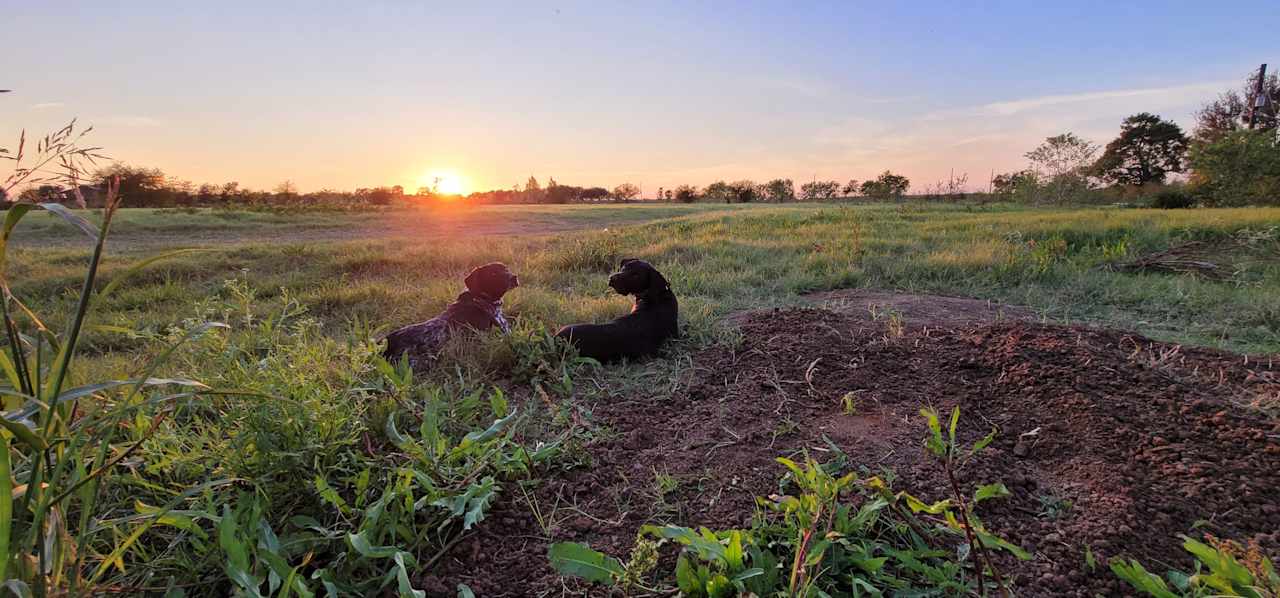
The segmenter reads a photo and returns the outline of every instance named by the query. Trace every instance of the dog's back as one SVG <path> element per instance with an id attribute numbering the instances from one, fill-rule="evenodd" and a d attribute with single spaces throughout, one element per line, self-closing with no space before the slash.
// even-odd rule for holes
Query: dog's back
<path id="1" fill-rule="evenodd" d="M 637 358 L 656 354 L 667 339 L 678 336 L 678 302 L 666 281 L 652 266 L 637 260 L 624 260 L 623 268 L 647 269 L 643 288 L 637 288 L 635 284 L 624 281 L 615 284 L 615 276 L 611 277 L 611 286 L 620 292 L 634 293 L 637 297 L 631 313 L 604 324 L 576 324 L 563 327 L 555 334 L 576 346 L 580 355 L 604 362 L 613 361 L 623 358 Z"/>

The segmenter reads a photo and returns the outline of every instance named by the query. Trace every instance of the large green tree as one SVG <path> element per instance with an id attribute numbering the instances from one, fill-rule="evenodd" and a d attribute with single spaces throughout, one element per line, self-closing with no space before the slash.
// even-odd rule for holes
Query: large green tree
<path id="1" fill-rule="evenodd" d="M 1103 154 L 1094 166 L 1097 176 L 1112 183 L 1120 185 L 1140 186 L 1150 183 L 1163 183 L 1170 172 L 1182 172 L 1189 139 L 1177 124 L 1150 113 L 1143 112 L 1129 117 L 1122 122 L 1120 135 L 1106 146 Z"/>

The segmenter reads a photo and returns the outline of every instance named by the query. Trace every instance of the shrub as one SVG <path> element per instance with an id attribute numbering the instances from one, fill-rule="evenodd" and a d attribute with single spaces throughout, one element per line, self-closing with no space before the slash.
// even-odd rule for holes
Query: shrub
<path id="1" fill-rule="evenodd" d="M 699 199 L 698 191 L 697 187 L 689 185 L 679 185 L 675 191 L 675 200 L 684 203 L 693 203 Z"/>
<path id="2" fill-rule="evenodd" d="M 1190 156 L 1190 163 L 1194 172 L 1192 183 L 1196 193 L 1204 204 L 1210 206 L 1273 205 L 1280 204 L 1280 143 L 1273 132 L 1243 130 L 1230 133 L 1211 143 L 1200 143 L 1193 146 Z"/>
<path id="3" fill-rule="evenodd" d="M 1151 207 L 1161 209 L 1182 209 L 1195 207 L 1196 199 L 1192 194 L 1180 189 L 1166 189 L 1154 195 L 1151 202 Z"/>

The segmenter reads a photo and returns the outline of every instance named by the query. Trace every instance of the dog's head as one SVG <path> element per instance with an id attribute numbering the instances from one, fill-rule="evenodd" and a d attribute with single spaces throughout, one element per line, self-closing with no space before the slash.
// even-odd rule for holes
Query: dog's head
<path id="1" fill-rule="evenodd" d="M 509 270 L 506 265 L 499 262 L 494 262 L 473 269 L 464 280 L 467 289 L 474 294 L 491 301 L 496 301 L 502 298 L 504 294 L 510 290 L 519 286 L 518 277 Z"/>
<path id="2" fill-rule="evenodd" d="M 608 283 L 610 287 L 620 294 L 642 296 L 657 292 L 666 291 L 670 289 L 669 283 L 660 272 L 647 262 L 638 259 L 628 258 L 621 261 L 619 271 L 611 275 Z"/>

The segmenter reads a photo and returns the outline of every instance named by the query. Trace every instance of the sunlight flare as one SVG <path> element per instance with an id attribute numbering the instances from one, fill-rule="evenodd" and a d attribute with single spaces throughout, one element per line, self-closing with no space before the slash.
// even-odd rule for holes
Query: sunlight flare
<path id="1" fill-rule="evenodd" d="M 422 176 L 418 181 L 419 187 L 425 187 L 430 189 L 435 193 L 443 195 L 465 195 L 468 191 L 468 186 L 465 177 L 452 170 L 433 170 Z"/>

